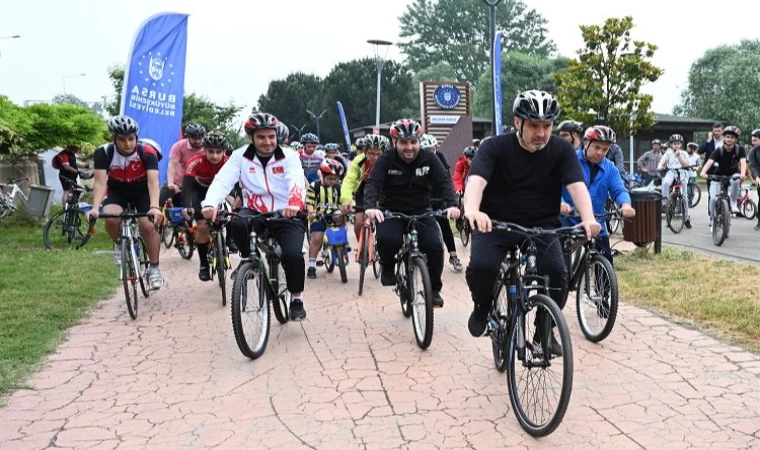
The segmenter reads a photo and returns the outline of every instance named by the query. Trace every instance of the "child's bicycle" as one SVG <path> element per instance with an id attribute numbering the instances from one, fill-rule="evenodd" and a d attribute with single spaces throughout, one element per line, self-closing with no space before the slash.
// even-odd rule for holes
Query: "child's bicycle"
<path id="1" fill-rule="evenodd" d="M 347 277 L 346 266 L 349 261 L 347 249 L 349 243 L 348 238 L 348 232 L 346 224 L 346 216 L 342 214 L 338 210 L 336 214 L 322 214 L 320 218 L 324 219 L 328 226 L 325 231 L 321 255 L 322 261 L 328 273 L 332 273 L 337 265 L 339 269 L 340 276 L 342 283 L 347 283 Z"/>
<path id="2" fill-rule="evenodd" d="M 172 225 L 173 229 L 171 241 L 174 241 L 174 246 L 178 251 L 181 257 L 186 260 L 191 260 L 196 246 L 195 241 L 195 228 L 191 222 L 186 221 L 182 214 L 183 207 L 173 207 L 166 209 L 167 216 Z"/>
<path id="3" fill-rule="evenodd" d="M 742 215 L 748 220 L 752 220 L 756 217 L 757 211 L 757 205 L 750 197 L 751 191 L 754 187 L 750 184 L 744 184 L 742 187 L 742 192 L 741 196 L 737 200 L 737 207 Z"/>

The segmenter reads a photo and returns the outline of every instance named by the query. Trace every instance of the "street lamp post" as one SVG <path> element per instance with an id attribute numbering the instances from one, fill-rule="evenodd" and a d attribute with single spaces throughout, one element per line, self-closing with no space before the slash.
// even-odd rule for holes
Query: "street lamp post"
<path id="1" fill-rule="evenodd" d="M 84 73 L 80 73 L 82 74 L 64 75 L 62 76 L 63 88 L 64 95 L 68 94 L 67 93 L 66 88 L 66 78 L 74 78 L 83 77 L 87 75 Z"/>
<path id="2" fill-rule="evenodd" d="M 6 36 L 0 37 L 0 41 L 1 40 L 17 39 L 21 38 L 21 35 L 13 35 L 11 36 Z M 1 53 L 0 55 L 1 57 Z"/>
<path id="3" fill-rule="evenodd" d="M 301 139 L 303 129 L 309 124 L 307 123 L 306 123 L 301 127 L 300 128 L 294 125 L 291 125 L 292 128 L 296 130 L 297 130 L 299 139 L 300 142 L 300 137 Z"/>
<path id="4" fill-rule="evenodd" d="M 495 29 L 495 15 L 496 7 L 502 0 L 483 0 L 489 8 L 489 50 L 491 69 L 491 132 L 492 136 L 496 136 L 497 133 L 496 128 L 496 110 L 494 69 L 493 65 L 494 59 L 493 49 L 494 51 Z"/>
<path id="5" fill-rule="evenodd" d="M 318 115 L 314 114 L 314 113 L 307 109 L 307 113 L 309 113 L 312 118 L 316 121 L 317 127 L 317 131 L 318 139 L 322 140 L 321 139 L 320 129 L 319 122 L 320 120 L 324 115 L 327 111 L 327 108 Z"/>
<path id="6" fill-rule="evenodd" d="M 384 63 L 384 59 L 387 54 L 389 48 L 392 44 L 391 42 L 382 40 L 368 40 L 367 42 L 373 46 L 375 57 L 377 71 L 376 106 L 376 121 L 375 128 L 379 130 L 380 124 L 380 109 L 381 87 L 381 74 Z M 386 47 L 386 51 L 384 56 L 380 58 L 380 47 Z"/>

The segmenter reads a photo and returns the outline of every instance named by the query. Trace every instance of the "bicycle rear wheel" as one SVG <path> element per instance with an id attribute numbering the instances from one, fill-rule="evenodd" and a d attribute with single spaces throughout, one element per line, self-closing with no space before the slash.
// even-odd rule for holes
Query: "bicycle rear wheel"
<path id="1" fill-rule="evenodd" d="M 551 434 L 560 424 L 568 407 L 572 390 L 573 376 L 573 359 L 570 335 L 565 319 L 558 307 L 551 298 L 543 294 L 537 294 L 530 297 L 529 302 L 534 307 L 525 315 L 520 315 L 511 322 L 508 355 L 509 359 L 507 377 L 511 405 L 522 428 L 529 434 L 535 437 L 542 437 Z M 558 336 L 562 354 L 558 357 L 553 355 L 551 350 L 554 333 Z M 552 323 L 556 325 L 552 333 Z M 516 372 L 522 368 L 521 374 Z"/>
<path id="2" fill-rule="evenodd" d="M 227 301 L 226 284 L 225 272 L 227 268 L 226 248 L 224 242 L 224 238 L 221 232 L 216 233 L 214 255 L 213 259 L 212 270 L 215 269 L 222 296 L 222 305 L 226 306 Z"/>
<path id="3" fill-rule="evenodd" d="M 412 310 L 410 296 L 410 290 L 411 286 L 408 285 L 409 273 L 406 259 L 403 259 L 397 263 L 396 270 L 396 279 L 397 277 L 396 291 L 399 297 L 402 313 L 408 319 L 412 314 Z"/>
<path id="4" fill-rule="evenodd" d="M 264 353 L 268 341 L 271 321 L 270 316 L 269 302 L 266 293 L 266 283 L 264 271 L 259 269 L 253 262 L 246 262 L 239 269 L 233 284 L 231 304 L 231 314 L 234 336 L 239 349 L 243 355 L 251 359 L 256 359 Z"/>
<path id="5" fill-rule="evenodd" d="M 613 265 L 602 255 L 595 254 L 590 257 L 584 271 L 576 294 L 576 311 L 581 329 L 587 340 L 596 343 L 605 339 L 610 333 L 615 324 L 618 307 L 618 284 Z"/>
<path id="6" fill-rule="evenodd" d="M 121 239 L 121 264 L 122 278 L 127 306 L 130 317 L 135 320 L 137 316 L 138 308 L 137 275 L 135 269 L 137 266 L 133 260 L 134 250 L 131 245 L 131 242 L 126 239 Z"/>
<path id="7" fill-rule="evenodd" d="M 426 262 L 422 257 L 413 257 L 411 263 L 409 281 L 409 291 L 411 302 L 412 316 L 412 320 L 415 337 L 417 343 L 420 348 L 425 349 L 429 347 L 432 341 L 434 326 L 434 313 L 433 309 L 431 280 Z"/>
<path id="8" fill-rule="evenodd" d="M 471 239 L 471 230 L 469 222 L 466 218 L 463 222 L 462 226 L 462 230 L 460 232 L 460 238 L 464 247 L 467 247 Z"/>
<path id="9" fill-rule="evenodd" d="M 293 295 L 288 291 L 285 276 L 285 271 L 280 261 L 275 265 L 270 266 L 270 280 L 269 289 L 270 299 L 272 303 L 276 319 L 279 323 L 284 324 L 289 321 L 289 306 Z"/>
<path id="10" fill-rule="evenodd" d="M 174 242 L 175 236 L 174 229 L 173 225 L 169 222 L 164 222 L 160 227 L 160 234 L 161 240 L 167 249 L 171 248 L 171 247 Z"/>
<path id="11" fill-rule="evenodd" d="M 690 208 L 694 208 L 699 204 L 701 197 L 701 189 L 698 184 L 692 183 L 687 184 L 687 189 L 688 195 Z"/>
<path id="12" fill-rule="evenodd" d="M 53 215 L 45 225 L 43 232 L 43 241 L 47 249 L 62 249 L 66 248 L 73 250 L 82 248 L 88 241 L 90 237 L 88 223 L 86 219 L 86 213 L 82 210 L 78 208 L 69 208 L 58 212 Z"/>
<path id="13" fill-rule="evenodd" d="M 195 244 L 193 235 L 186 225 L 182 224 L 175 227 L 175 244 L 181 257 L 186 260 L 191 260 L 195 249 Z"/>
<path id="14" fill-rule="evenodd" d="M 373 272 L 375 279 L 380 279 L 381 270 L 378 253 L 377 252 L 376 236 L 374 232 L 371 235 L 372 244 L 371 249 L 372 247 L 372 260 Z"/>
<path id="15" fill-rule="evenodd" d="M 138 245 L 135 249 L 137 257 L 136 261 L 137 263 L 137 274 L 142 292 L 144 297 L 148 298 L 150 294 L 150 289 L 146 277 L 146 273 L 149 266 L 147 251 L 143 238 L 140 236 L 138 239 Z"/>
<path id="16" fill-rule="evenodd" d="M 337 259 L 337 263 L 339 270 L 341 281 L 343 283 L 347 283 L 347 277 L 345 255 L 345 249 L 343 245 L 338 245 L 333 247 L 333 251 L 336 259 Z"/>
<path id="17" fill-rule="evenodd" d="M 605 212 L 612 215 L 608 216 L 606 222 L 608 229 L 610 235 L 617 233 L 620 223 L 618 216 L 613 214 L 616 210 L 614 200 L 608 198 L 606 205 Z"/>

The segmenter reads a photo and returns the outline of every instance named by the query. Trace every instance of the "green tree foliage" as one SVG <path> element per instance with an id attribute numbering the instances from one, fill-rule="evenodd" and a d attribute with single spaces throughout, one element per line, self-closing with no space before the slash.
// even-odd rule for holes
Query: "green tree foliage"
<path id="1" fill-rule="evenodd" d="M 323 97 L 323 80 L 318 76 L 301 72 L 290 73 L 285 79 L 270 81 L 266 94 L 260 96 L 258 102 L 258 109 L 274 114 L 290 128 L 291 133 L 297 133 L 300 128 L 305 126 L 302 133 L 311 132 L 316 133 L 316 126 L 307 111 L 308 109 L 317 114 L 326 108 Z"/>
<path id="2" fill-rule="evenodd" d="M 596 120 L 609 125 L 620 135 L 626 135 L 631 129 L 630 119 L 635 112 L 634 130 L 647 129 L 654 124 L 654 115 L 650 112 L 652 96 L 640 93 L 641 87 L 647 83 L 656 81 L 664 71 L 650 62 L 658 46 L 646 42 L 633 40 L 631 36 L 634 21 L 628 16 L 623 18 L 608 18 L 602 26 L 597 25 L 579 26 L 586 46 L 579 50 L 577 58 L 568 62 L 567 71 L 554 75 L 559 87 L 557 93 L 564 116 L 590 124 Z M 596 114 L 588 111 L 593 110 Z"/>
<path id="3" fill-rule="evenodd" d="M 113 65 L 108 68 L 108 75 L 114 90 L 114 100 L 106 103 L 106 111 L 112 116 L 119 115 L 125 74 L 125 69 L 123 65 Z"/>
<path id="4" fill-rule="evenodd" d="M 72 94 L 59 94 L 54 97 L 52 101 L 53 104 L 69 104 L 89 108 L 88 104 L 76 96 Z"/>
<path id="5" fill-rule="evenodd" d="M 400 17 L 400 47 L 407 58 L 407 64 L 416 73 L 444 61 L 453 68 L 458 79 L 476 84 L 480 75 L 490 66 L 490 54 L 488 8 L 482 0 L 415 0 Z M 499 4 L 496 9 L 496 28 L 504 33 L 503 50 L 547 56 L 555 50 L 555 44 L 547 37 L 546 20 L 537 11 L 528 8 L 522 0 L 509 0 Z"/>
<path id="6" fill-rule="evenodd" d="M 512 103 L 518 93 L 530 89 L 540 89 L 554 85 L 554 77 L 556 73 L 564 72 L 567 65 L 568 59 L 563 57 L 553 58 L 548 58 L 516 52 L 510 52 L 502 55 L 501 78 L 503 123 L 510 124 L 513 116 L 512 111 Z M 479 88 L 473 94 L 473 112 L 475 116 L 487 118 L 491 118 L 491 110 L 490 71 L 488 70 L 481 74 L 478 84 Z"/>
<path id="7" fill-rule="evenodd" d="M 702 118 L 723 120 L 731 124 L 739 126 L 745 136 L 755 129 L 760 127 L 760 78 L 758 72 L 760 65 L 760 40 L 743 40 L 738 44 L 729 46 L 725 45 L 707 50 L 703 56 L 692 64 L 689 72 L 688 87 L 681 93 L 681 103 L 673 110 L 676 114 Z"/>

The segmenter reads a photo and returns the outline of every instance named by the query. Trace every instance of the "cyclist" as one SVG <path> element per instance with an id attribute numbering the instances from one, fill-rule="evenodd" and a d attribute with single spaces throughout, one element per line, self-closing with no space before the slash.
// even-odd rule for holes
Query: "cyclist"
<path id="1" fill-rule="evenodd" d="M 300 157 L 301 162 L 308 184 L 319 179 L 319 168 L 323 159 L 325 158 L 324 152 L 317 149 L 319 142 L 319 138 L 312 133 L 306 133 L 301 138 L 301 144 L 303 145 L 303 149 L 298 152 Z"/>
<path id="2" fill-rule="evenodd" d="M 277 131 L 277 139 L 279 145 L 289 145 L 289 137 L 290 135 L 289 130 L 286 124 L 279 121 Z"/>
<path id="3" fill-rule="evenodd" d="M 685 169 L 689 167 L 689 156 L 687 152 L 681 149 L 683 142 L 683 137 L 679 134 L 672 134 L 669 139 L 670 148 L 666 151 L 660 160 L 657 168 L 659 172 L 665 169 Z M 688 229 L 692 228 L 690 221 L 689 208 L 687 195 L 688 175 L 688 171 L 680 171 L 679 176 L 682 186 L 682 194 L 686 200 L 684 208 L 684 226 Z M 670 189 L 676 176 L 676 172 L 668 170 L 663 179 L 661 188 L 663 199 L 667 199 L 670 194 Z"/>
<path id="4" fill-rule="evenodd" d="M 207 281 L 211 279 L 207 256 L 209 248 L 210 237 L 208 225 L 201 212 L 201 202 L 206 196 L 208 189 L 216 175 L 227 161 L 226 149 L 228 145 L 227 139 L 217 131 L 212 131 L 203 138 L 203 144 L 204 152 L 191 158 L 186 167 L 181 191 L 185 208 L 182 213 L 186 220 L 190 221 L 194 218 L 196 222 L 196 234 L 195 239 L 200 260 L 200 267 L 198 276 L 201 281 Z"/>
<path id="5" fill-rule="evenodd" d="M 338 162 L 342 165 L 344 169 L 343 174 L 349 165 L 346 160 L 340 153 L 340 148 L 338 144 L 333 143 L 329 143 L 325 145 L 325 156 L 326 158 L 334 160 Z"/>
<path id="6" fill-rule="evenodd" d="M 700 157 L 697 153 L 698 145 L 694 142 L 689 142 L 686 147 L 686 149 L 688 156 L 688 160 L 690 169 L 689 172 L 689 183 L 696 183 L 696 170 L 700 167 L 702 162 Z"/>
<path id="7" fill-rule="evenodd" d="M 737 139 L 741 136 L 741 130 L 735 126 L 727 126 L 722 131 L 723 140 L 721 145 L 714 150 L 704 165 L 700 174 L 702 178 L 707 178 L 710 170 L 713 166 L 717 166 L 713 173 L 714 175 L 729 176 L 736 174 L 740 175 L 739 179 L 731 179 L 730 184 L 730 203 L 732 212 L 735 214 L 739 212 L 736 204 L 739 194 L 741 181 L 745 180 L 746 166 L 746 154 L 744 148 L 736 143 Z M 714 209 L 715 196 L 719 194 L 721 187 L 721 183 L 711 183 L 709 186 L 709 206 L 710 218 Z M 712 221 L 709 226 L 712 227 Z"/>
<path id="8" fill-rule="evenodd" d="M 750 151 L 748 158 L 749 166 L 752 177 L 752 182 L 757 188 L 759 196 L 760 194 L 760 129 L 756 129 L 752 131 L 751 139 L 751 143 L 753 147 Z M 760 214 L 758 214 L 758 223 L 754 228 L 755 231 L 760 231 Z"/>
<path id="9" fill-rule="evenodd" d="M 476 153 L 478 147 L 474 146 L 469 146 L 464 149 L 463 154 L 456 162 L 452 181 L 457 195 L 461 198 L 464 193 L 468 175 L 472 161 Z M 457 230 L 460 231 L 463 229 L 463 222 L 464 218 L 460 217 L 455 221 Z"/>
<path id="10" fill-rule="evenodd" d="M 581 217 L 581 225 L 590 239 L 601 231 L 601 226 L 595 219 L 589 194 L 578 159 L 571 144 L 551 134 L 553 121 L 560 115 L 559 103 L 552 95 L 544 91 L 532 90 L 519 93 L 513 104 L 515 134 L 495 136 L 481 143 L 470 170 L 464 198 L 465 214 L 475 232 L 473 236 L 470 262 L 466 270 L 466 278 L 474 303 L 474 308 L 468 322 L 468 328 L 472 336 L 484 335 L 493 298 L 493 288 L 502 262 L 511 245 L 523 243 L 524 238 L 513 234 L 491 234 L 491 218 L 514 223 L 526 227 L 554 228 L 558 226 L 562 186 L 566 187 Z M 564 306 L 568 282 L 564 255 L 558 240 L 537 238 L 538 256 L 537 266 L 540 273 L 549 276 L 550 295 L 560 308 Z M 560 346 L 552 336 L 552 352 L 561 353 Z"/>
<path id="11" fill-rule="evenodd" d="M 182 197 L 180 193 L 184 177 L 184 170 L 189 160 L 193 157 L 199 154 L 203 154 L 203 139 L 206 134 L 206 130 L 204 126 L 196 123 L 191 123 L 184 128 L 184 133 L 185 138 L 178 141 L 172 146 L 169 155 L 170 160 L 166 182 L 161 188 L 159 202 L 162 206 L 168 199 L 172 199 L 173 206 L 177 207 L 182 206 Z"/>
<path id="12" fill-rule="evenodd" d="M 304 173 L 298 154 L 290 149 L 280 147 L 277 142 L 277 118 L 270 114 L 261 112 L 250 115 L 244 125 L 244 129 L 251 144 L 244 150 L 235 151 L 211 184 L 205 199 L 201 203 L 203 216 L 210 221 L 215 217 L 217 207 L 238 181 L 242 185 L 244 207 L 237 214 L 252 217 L 258 214 L 280 210 L 285 218 L 293 218 L 304 209 Z M 279 222 L 268 222 L 268 229 L 274 233 L 282 251 L 281 257 L 288 288 L 293 295 L 290 313 L 292 320 L 302 320 L 306 317 L 303 302 L 305 264 L 302 253 L 303 237 L 305 233 L 303 222 L 298 219 Z M 237 217 L 231 222 L 230 230 L 244 262 L 250 258 L 249 228 L 252 221 Z M 261 222 L 253 221 L 252 225 L 264 228 Z"/>
<path id="13" fill-rule="evenodd" d="M 581 137 L 584 132 L 583 127 L 581 123 L 573 120 L 565 120 L 558 125 L 558 136 L 570 143 L 576 149 L 581 149 Z"/>
<path id="14" fill-rule="evenodd" d="M 138 143 L 139 126 L 135 120 L 127 116 L 121 115 L 108 120 L 108 129 L 113 143 L 98 148 L 95 152 L 93 202 L 93 208 L 87 214 L 89 218 L 98 216 L 101 203 L 105 214 L 119 214 L 131 205 L 140 213 L 152 213 L 147 217 L 139 218 L 140 229 L 147 249 L 149 264 L 146 275 L 151 289 L 156 290 L 161 288 L 164 282 L 159 269 L 159 237 L 155 226 L 162 218 L 162 211 L 159 205 L 158 150 L 148 143 Z M 105 225 L 106 231 L 114 243 L 115 264 L 121 265 L 120 230 L 120 220 L 116 218 L 108 218 Z M 107 191 L 108 196 L 104 200 Z"/>
<path id="15" fill-rule="evenodd" d="M 400 119 L 392 124 L 390 129 L 394 150 L 384 153 L 374 165 L 366 184 L 364 196 L 365 215 L 377 222 L 376 239 L 382 269 L 381 282 L 383 286 L 391 286 L 396 284 L 394 256 L 402 245 L 407 221 L 396 219 L 385 222 L 381 209 L 413 215 L 430 211 L 432 198 L 442 198 L 445 203 L 448 219 L 456 219 L 460 214 L 452 183 L 439 158 L 429 152 L 420 151 L 420 142 L 423 132 L 419 123 L 409 119 Z M 427 217 L 420 220 L 419 249 L 426 255 L 433 293 L 433 303 L 435 307 L 442 307 L 444 303 L 440 293 L 442 288 L 443 252 L 439 233 L 434 218 Z"/>
<path id="16" fill-rule="evenodd" d="M 311 183 L 307 191 L 306 200 L 306 209 L 312 222 L 309 228 L 311 235 L 309 251 L 309 265 L 307 271 L 307 277 L 311 279 L 316 278 L 316 265 L 317 257 L 322 246 L 325 232 L 328 225 L 328 217 L 340 212 L 340 197 L 341 187 L 339 182 L 345 170 L 341 163 L 333 159 L 325 159 L 319 167 L 322 174 L 322 181 L 317 180 Z M 323 216 L 318 220 L 314 220 L 318 214 Z"/>
<path id="17" fill-rule="evenodd" d="M 341 208 L 346 214 L 351 207 L 352 200 L 355 204 L 354 211 L 355 212 L 354 231 L 358 242 L 364 223 L 364 193 L 366 181 L 374 164 L 377 160 L 390 145 L 389 141 L 384 135 L 366 135 L 362 140 L 362 144 L 365 145 L 365 150 L 352 160 L 341 187 Z"/>
<path id="18" fill-rule="evenodd" d="M 620 207 L 623 218 L 631 218 L 635 216 L 635 211 L 631 206 L 631 198 L 624 184 L 614 163 L 606 157 L 616 138 L 614 131 L 609 127 L 602 125 L 597 125 L 588 128 L 584 133 L 583 148 L 575 151 L 584 176 L 584 180 L 590 194 L 594 213 L 600 215 L 605 213 L 605 206 L 608 198 L 612 197 Z M 566 215 L 572 212 L 574 204 L 567 187 L 563 187 L 560 221 L 564 227 L 578 224 L 578 219 Z M 601 231 L 596 240 L 596 249 L 612 263 L 613 259 L 608 232 L 606 228 L 606 220 L 600 219 Z"/>
<path id="19" fill-rule="evenodd" d="M 363 153 L 366 147 L 365 142 L 363 137 L 361 138 L 357 138 L 353 147 L 349 153 L 349 160 L 352 161 L 358 156 Z"/>
<path id="20" fill-rule="evenodd" d="M 649 185 L 656 177 L 656 169 L 662 156 L 662 142 L 658 139 L 651 140 L 651 149 L 643 154 L 637 161 L 637 166 L 643 174 L 643 178 L 642 182 L 644 186 Z"/>
<path id="21" fill-rule="evenodd" d="M 77 178 L 81 175 L 78 167 L 76 155 L 81 149 L 80 145 L 70 144 L 63 150 L 54 157 L 54 162 L 53 167 L 59 169 L 59 180 L 63 190 L 63 195 L 62 206 L 66 204 L 70 191 L 71 186 L 77 185 Z M 85 166 L 82 168 L 87 168 L 90 166 Z"/>
<path id="22" fill-rule="evenodd" d="M 449 262 L 457 273 L 463 271 L 463 266 L 457 254 L 455 241 L 449 220 L 444 217 L 435 217 L 436 221 L 441 229 L 441 233 L 444 243 L 449 254 Z M 435 136 L 428 134 L 424 134 L 420 140 L 420 148 L 424 151 L 428 151 L 436 155 L 440 160 L 447 173 L 450 171 L 450 167 L 444 155 L 438 151 L 438 142 Z M 434 200 L 431 206 L 436 210 L 442 210 L 446 208 L 446 201 L 438 200 Z"/>

